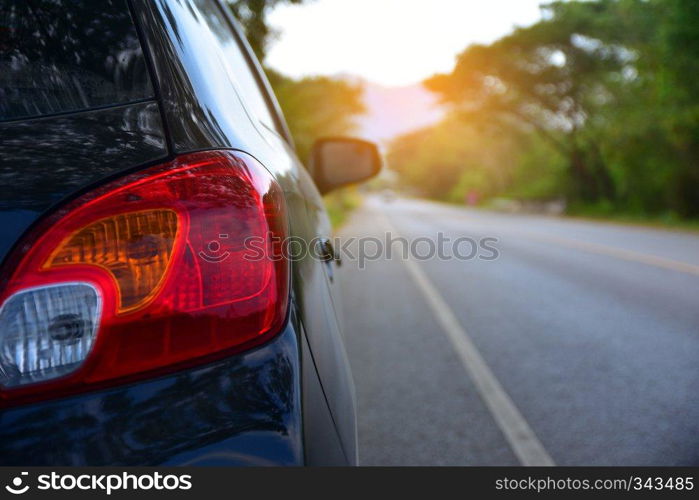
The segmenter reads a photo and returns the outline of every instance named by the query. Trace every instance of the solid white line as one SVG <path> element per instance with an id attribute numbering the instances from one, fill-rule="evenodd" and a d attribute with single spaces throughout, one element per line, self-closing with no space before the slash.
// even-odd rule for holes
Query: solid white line
<path id="1" fill-rule="evenodd" d="M 479 393 L 521 464 L 525 466 L 554 466 L 554 462 L 518 409 L 490 369 L 471 339 L 441 295 L 417 263 L 407 258 L 405 262 L 408 271 L 422 293 L 440 325 L 446 334 L 467 372 L 473 381 Z M 394 235 L 399 234 L 385 215 L 377 212 L 377 217 L 381 219 L 386 228 Z"/>

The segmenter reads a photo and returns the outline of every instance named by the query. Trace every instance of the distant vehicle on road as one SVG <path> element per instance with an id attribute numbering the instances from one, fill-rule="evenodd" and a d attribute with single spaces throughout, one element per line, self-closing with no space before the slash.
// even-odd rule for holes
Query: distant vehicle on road
<path id="1" fill-rule="evenodd" d="M 375 145 L 355 139 L 333 138 L 317 142 L 310 172 L 299 163 L 286 124 L 264 75 L 224 2 L 218 0 L 48 1 L 2 0 L 0 75 L 0 459 L 2 465 L 126 465 L 151 464 L 244 465 L 356 464 L 357 458 L 354 390 L 336 311 L 336 256 L 321 193 L 374 176 L 381 166 Z M 283 244 L 289 236 L 314 243 L 307 257 L 291 262 Z M 252 243 L 260 255 L 250 258 Z"/>

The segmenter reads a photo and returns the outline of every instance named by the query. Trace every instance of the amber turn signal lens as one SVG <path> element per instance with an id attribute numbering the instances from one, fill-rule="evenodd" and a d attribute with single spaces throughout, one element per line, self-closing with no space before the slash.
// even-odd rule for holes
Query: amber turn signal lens
<path id="1" fill-rule="evenodd" d="M 66 238 L 49 258 L 44 268 L 47 269 L 70 265 L 87 265 L 98 266 L 108 271 L 116 282 L 119 294 L 118 313 L 129 312 L 143 307 L 155 296 L 163 281 L 171 258 L 178 229 L 178 216 L 173 210 L 150 210 L 121 214 L 101 219 L 75 232 Z"/>
<path id="2" fill-rule="evenodd" d="M 251 156 L 235 151 L 205 151 L 179 156 L 163 164 L 148 167 L 102 185 L 57 209 L 32 228 L 0 271 L 0 408 L 94 390 L 152 377 L 202 364 L 257 347 L 281 332 L 288 316 L 290 262 L 283 257 L 282 246 L 288 235 L 288 218 L 283 190 L 272 174 Z"/>

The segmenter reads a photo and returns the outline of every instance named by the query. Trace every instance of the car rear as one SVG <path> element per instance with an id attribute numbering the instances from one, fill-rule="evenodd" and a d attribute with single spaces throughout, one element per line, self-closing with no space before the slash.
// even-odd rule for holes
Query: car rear
<path id="1" fill-rule="evenodd" d="M 163 99 L 130 4 L 123 0 L 79 2 L 4 0 L 0 25 L 0 419 L 1 461 L 3 465 L 304 464 L 302 397 L 301 325 L 290 300 L 291 265 L 280 255 L 279 243 L 289 232 L 286 194 L 278 181 L 253 155 L 229 148 L 200 146 L 187 154 L 175 149 L 163 113 Z M 258 259 L 249 259 L 250 240 L 257 241 Z"/>

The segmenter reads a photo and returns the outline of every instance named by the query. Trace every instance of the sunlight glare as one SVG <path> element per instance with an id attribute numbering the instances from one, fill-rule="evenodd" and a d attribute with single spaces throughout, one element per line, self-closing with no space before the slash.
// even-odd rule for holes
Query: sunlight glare
<path id="1" fill-rule="evenodd" d="M 455 56 L 470 44 L 490 42 L 509 32 L 513 27 L 531 24 L 540 18 L 539 0 L 314 0 L 300 6 L 281 5 L 270 14 L 270 23 L 281 32 L 280 38 L 272 42 L 267 61 L 270 66 L 294 77 L 316 74 L 353 74 L 384 85 L 405 85 L 415 83 L 435 73 L 449 71 L 453 66 Z"/>

